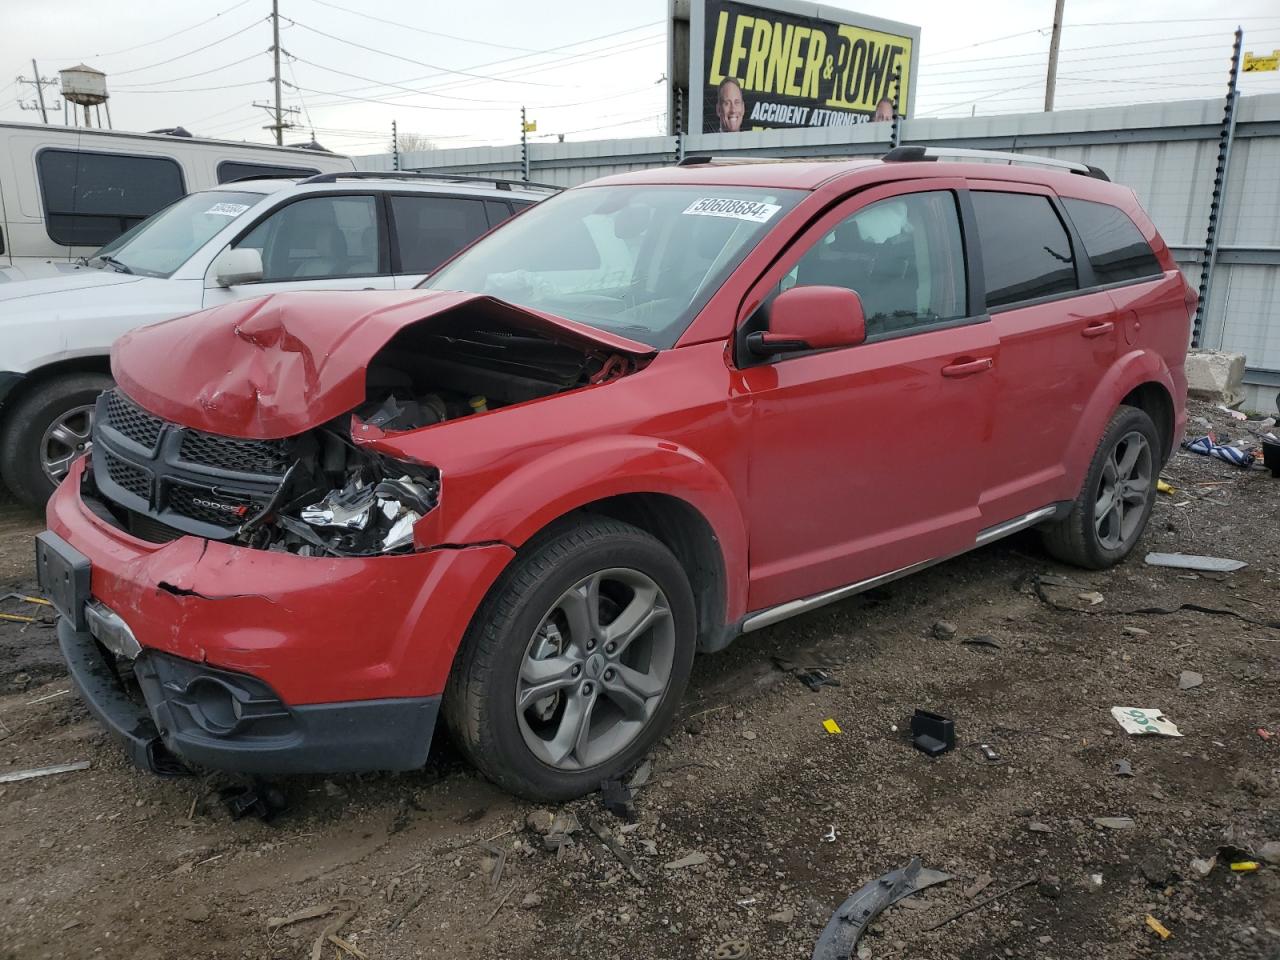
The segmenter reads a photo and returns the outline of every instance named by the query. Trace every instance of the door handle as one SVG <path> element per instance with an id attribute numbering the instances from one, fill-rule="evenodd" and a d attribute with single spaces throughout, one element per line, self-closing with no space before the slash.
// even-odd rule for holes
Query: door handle
<path id="1" fill-rule="evenodd" d="M 962 359 L 941 368 L 942 377 L 955 378 L 969 376 L 990 370 L 993 366 L 993 360 L 990 356 L 977 359 L 969 360 Z"/>
<path id="2" fill-rule="evenodd" d="M 1093 338 L 1101 336 L 1111 332 L 1114 328 L 1114 323 L 1109 321 L 1088 323 L 1081 331 L 1081 336 L 1088 338 Z"/>

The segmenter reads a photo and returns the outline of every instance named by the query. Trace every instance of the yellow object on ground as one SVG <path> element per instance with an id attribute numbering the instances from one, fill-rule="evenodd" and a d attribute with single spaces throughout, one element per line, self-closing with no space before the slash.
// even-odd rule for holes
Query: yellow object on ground
<path id="1" fill-rule="evenodd" d="M 1243 861 L 1230 863 L 1230 869 L 1235 872 L 1252 872 L 1258 870 L 1260 865 L 1254 861 Z"/>
<path id="2" fill-rule="evenodd" d="M 834 719 L 828 718 L 823 721 L 823 726 L 826 731 L 831 734 L 838 734 L 842 733 L 841 729 L 838 724 Z"/>
<path id="3" fill-rule="evenodd" d="M 1158 492 L 1168 494 L 1172 494 L 1177 490 L 1172 485 L 1161 479 L 1157 483 Z"/>
<path id="4" fill-rule="evenodd" d="M 1159 935 L 1162 940 L 1166 940 L 1172 935 L 1168 929 L 1164 927 L 1162 923 L 1152 916 L 1148 914 L 1145 918 L 1146 925 L 1153 931 Z"/>

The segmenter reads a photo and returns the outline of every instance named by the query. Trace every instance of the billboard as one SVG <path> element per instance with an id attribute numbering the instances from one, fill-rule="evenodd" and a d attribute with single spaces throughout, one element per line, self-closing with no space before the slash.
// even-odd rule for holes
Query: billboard
<path id="1" fill-rule="evenodd" d="M 732 0 L 672 0 L 671 55 L 673 89 L 685 95 L 688 131 L 705 133 L 844 126 L 892 119 L 895 96 L 900 117 L 913 114 L 920 27 L 883 20 L 829 6 L 780 0 L 751 3 Z M 687 28 L 679 21 L 687 11 Z"/>

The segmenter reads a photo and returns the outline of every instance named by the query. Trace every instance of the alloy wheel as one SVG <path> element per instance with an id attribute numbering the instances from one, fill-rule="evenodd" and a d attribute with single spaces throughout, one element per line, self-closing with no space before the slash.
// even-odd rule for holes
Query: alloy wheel
<path id="1" fill-rule="evenodd" d="M 581 579 L 559 597 L 546 614 L 527 645 L 516 684 L 515 703 L 519 727 L 527 748 L 544 764 L 560 770 L 577 770 L 602 764 L 625 750 L 648 725 L 670 683 L 676 647 L 675 623 L 666 595 L 651 577 L 631 568 L 610 568 Z"/>
<path id="2" fill-rule="evenodd" d="M 52 422 L 42 435 L 40 446 L 40 464 L 45 475 L 55 486 L 65 477 L 73 461 L 86 450 L 90 441 L 94 415 L 94 404 L 72 407 Z"/>
<path id="3" fill-rule="evenodd" d="M 1146 436 L 1136 431 L 1130 431 L 1118 440 L 1104 464 L 1093 512 L 1095 531 L 1099 544 L 1107 550 L 1116 550 L 1127 544 L 1140 531 L 1154 475 L 1152 450 Z"/>

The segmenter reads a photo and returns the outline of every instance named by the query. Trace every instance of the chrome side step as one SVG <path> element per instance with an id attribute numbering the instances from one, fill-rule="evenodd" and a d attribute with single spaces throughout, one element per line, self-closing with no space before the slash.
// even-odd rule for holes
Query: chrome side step
<path id="1" fill-rule="evenodd" d="M 804 598 L 787 602 L 750 615 L 742 622 L 741 633 L 748 633 L 886 584 L 968 552 L 964 550 L 957 553 L 926 560 L 854 583 Z M 1056 507 L 1050 505 L 993 526 L 979 532 L 971 549 L 984 545 L 1048 519 L 1056 512 Z"/>

